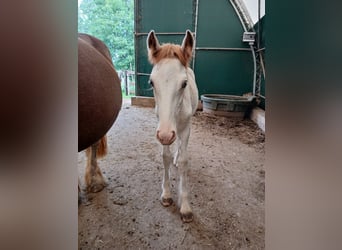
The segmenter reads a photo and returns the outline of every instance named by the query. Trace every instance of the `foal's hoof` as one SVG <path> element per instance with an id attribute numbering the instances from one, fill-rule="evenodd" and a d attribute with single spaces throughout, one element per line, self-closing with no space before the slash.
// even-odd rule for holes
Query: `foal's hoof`
<path id="1" fill-rule="evenodd" d="M 94 184 L 87 187 L 87 192 L 90 193 L 96 193 L 102 191 L 107 185 L 105 183 L 101 183 L 99 184 Z"/>
<path id="2" fill-rule="evenodd" d="M 193 214 L 192 212 L 189 212 L 185 213 L 181 213 L 181 218 L 184 223 L 188 223 L 193 221 Z"/>
<path id="3" fill-rule="evenodd" d="M 173 201 L 172 198 L 161 198 L 161 203 L 164 207 L 168 207 L 168 206 L 172 205 Z"/>

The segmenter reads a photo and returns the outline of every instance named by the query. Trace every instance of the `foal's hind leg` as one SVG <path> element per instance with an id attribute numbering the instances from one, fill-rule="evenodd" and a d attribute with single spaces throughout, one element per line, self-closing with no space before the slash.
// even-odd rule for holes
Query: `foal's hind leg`
<path id="1" fill-rule="evenodd" d="M 171 205 L 173 202 L 172 197 L 171 199 L 170 184 L 169 176 L 170 172 L 169 172 L 171 164 L 173 164 L 172 161 L 172 156 L 170 151 L 169 146 L 163 146 L 163 157 L 164 173 L 162 185 L 162 190 L 161 201 L 162 205 L 166 207 Z"/>
<path id="2" fill-rule="evenodd" d="M 86 153 L 87 157 L 87 165 L 86 169 L 85 180 L 87 191 L 87 192 L 91 192 L 95 193 L 100 191 L 107 185 L 104 179 L 100 169 L 98 166 L 97 161 L 97 153 L 99 145 L 99 141 L 87 149 Z"/>

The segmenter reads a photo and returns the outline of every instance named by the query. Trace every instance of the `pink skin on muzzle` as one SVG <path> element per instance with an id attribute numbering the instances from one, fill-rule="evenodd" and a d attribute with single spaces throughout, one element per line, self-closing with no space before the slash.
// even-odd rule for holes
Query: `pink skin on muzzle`
<path id="1" fill-rule="evenodd" d="M 159 141 L 162 145 L 170 145 L 174 142 L 176 138 L 176 134 L 174 130 L 157 130 L 156 136 Z"/>

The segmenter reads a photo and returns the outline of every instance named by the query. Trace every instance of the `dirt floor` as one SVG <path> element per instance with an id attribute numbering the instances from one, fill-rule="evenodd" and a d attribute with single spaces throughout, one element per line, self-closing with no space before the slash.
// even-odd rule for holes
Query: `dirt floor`
<path id="1" fill-rule="evenodd" d="M 240 120 L 217 117 L 200 112 L 196 113 L 192 121 L 192 128 L 188 149 L 191 155 L 189 179 L 190 199 L 194 215 L 194 222 L 184 223 L 180 220 L 179 207 L 175 204 L 166 208 L 160 204 L 161 185 L 163 173 L 161 146 L 155 138 L 157 119 L 152 108 L 140 108 L 125 102 L 116 122 L 108 134 L 108 155 L 98 162 L 109 184 L 103 191 L 93 194 L 85 194 L 79 208 L 79 249 L 265 249 L 264 206 L 265 178 L 264 163 L 265 159 L 264 144 L 265 138 L 263 132 L 250 120 Z M 84 188 L 84 173 L 86 162 L 85 153 L 79 153 L 78 167 L 81 183 Z M 177 170 L 171 171 L 173 199 L 177 201 Z"/>

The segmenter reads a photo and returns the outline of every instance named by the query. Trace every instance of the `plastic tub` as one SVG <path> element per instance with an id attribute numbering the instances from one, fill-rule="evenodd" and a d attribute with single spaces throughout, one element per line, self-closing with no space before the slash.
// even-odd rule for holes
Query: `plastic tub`
<path id="1" fill-rule="evenodd" d="M 235 117 L 245 117 L 246 113 L 250 109 L 254 102 L 254 96 L 243 96 L 229 95 L 209 94 L 205 94 L 200 96 L 203 103 L 203 111 L 206 112 L 211 113 L 222 116 Z"/>

